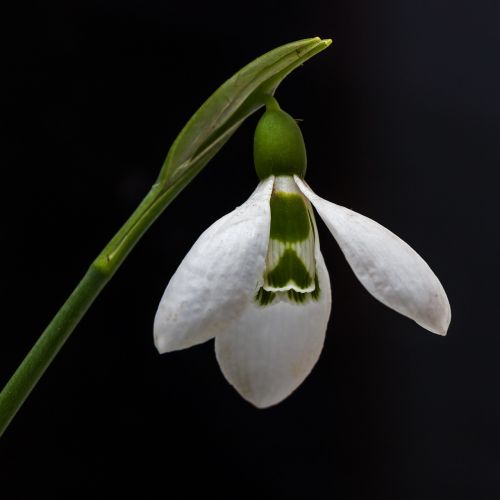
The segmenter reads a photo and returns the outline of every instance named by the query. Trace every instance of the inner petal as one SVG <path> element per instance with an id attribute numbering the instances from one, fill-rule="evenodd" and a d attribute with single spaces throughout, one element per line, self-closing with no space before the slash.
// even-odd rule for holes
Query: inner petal
<path id="1" fill-rule="evenodd" d="M 292 177 L 282 176 L 276 178 L 272 195 L 270 200 L 271 216 L 271 222 L 269 242 L 266 259 L 266 265 L 263 278 L 263 289 L 260 293 L 259 302 L 267 302 L 270 293 L 283 292 L 289 292 L 289 298 L 297 299 L 297 294 L 309 294 L 315 290 L 316 286 L 315 235 L 312 210 L 308 201 L 298 188 Z"/>

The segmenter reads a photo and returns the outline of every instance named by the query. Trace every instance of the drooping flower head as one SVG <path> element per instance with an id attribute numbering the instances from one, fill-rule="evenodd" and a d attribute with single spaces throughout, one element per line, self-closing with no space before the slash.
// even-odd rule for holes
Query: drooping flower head
<path id="1" fill-rule="evenodd" d="M 257 125 L 254 141 L 254 160 L 260 183 L 246 202 L 216 222 L 202 234 L 182 262 L 166 288 L 155 318 L 154 331 L 155 343 L 160 353 L 186 348 L 214 338 L 217 359 L 225 377 L 243 397 L 258 407 L 268 407 L 281 401 L 300 385 L 316 363 L 321 352 L 331 308 L 331 291 L 329 277 L 320 249 L 313 205 L 333 235 L 358 279 L 375 298 L 434 333 L 445 335 L 451 316 L 448 300 L 440 282 L 420 256 L 398 237 L 372 220 L 348 209 L 318 197 L 303 180 L 306 172 L 306 152 L 301 132 L 295 120 L 281 109 L 274 98 L 270 98 L 265 112 Z"/>

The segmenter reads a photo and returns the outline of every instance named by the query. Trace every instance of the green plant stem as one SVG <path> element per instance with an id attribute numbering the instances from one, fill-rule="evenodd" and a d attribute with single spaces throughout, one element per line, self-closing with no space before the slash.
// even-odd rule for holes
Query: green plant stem
<path id="1" fill-rule="evenodd" d="M 15 415 L 78 323 L 109 279 L 108 277 L 93 266 L 91 266 L 81 281 L 39 338 L 4 388 L 0 394 L 0 435 L 3 433 Z"/>
<path id="2" fill-rule="evenodd" d="M 34 387 L 90 306 L 150 225 L 191 179 L 183 179 L 183 182 L 169 189 L 160 189 L 158 185 L 154 185 L 143 201 L 129 219 L 91 265 L 81 281 L 74 290 L 17 369 L 0 394 L 0 436 L 1 436 Z"/>

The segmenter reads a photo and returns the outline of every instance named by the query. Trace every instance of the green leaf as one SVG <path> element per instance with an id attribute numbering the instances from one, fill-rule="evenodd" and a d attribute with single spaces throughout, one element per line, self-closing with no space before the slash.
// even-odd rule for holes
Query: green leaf
<path id="1" fill-rule="evenodd" d="M 279 47 L 267 53 L 250 63 L 225 82 L 199 109 L 192 117 L 175 140 L 168 154 L 157 181 L 162 190 L 166 190 L 184 178 L 187 183 L 199 172 L 227 141 L 246 118 L 265 104 L 269 95 L 273 95 L 277 87 L 288 74 L 310 58 L 330 45 L 332 40 L 322 40 L 318 37 L 298 41 Z"/>

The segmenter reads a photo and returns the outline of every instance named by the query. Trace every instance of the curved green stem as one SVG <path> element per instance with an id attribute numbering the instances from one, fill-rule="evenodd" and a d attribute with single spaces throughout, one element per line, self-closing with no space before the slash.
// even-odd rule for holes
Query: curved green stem
<path id="1" fill-rule="evenodd" d="M 0 436 L 1 436 L 43 374 L 95 299 L 149 227 L 182 190 L 196 175 L 197 175 L 201 167 L 189 170 L 171 186 L 154 185 L 131 216 L 89 267 L 88 271 L 47 327 L 6 385 L 0 394 Z"/>
<path id="2" fill-rule="evenodd" d="M 3 433 L 43 374 L 80 320 L 109 279 L 110 277 L 101 272 L 92 265 L 81 281 L 45 330 L 4 388 L 0 395 L 0 436 Z"/>
<path id="3" fill-rule="evenodd" d="M 181 190 L 183 186 L 164 191 L 155 185 L 129 219 L 92 264 L 83 278 L 47 327 L 4 388 L 0 394 L 0 437 L 6 428 L 83 316 L 140 238 L 156 218 Z"/>

